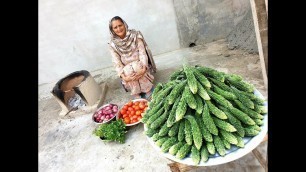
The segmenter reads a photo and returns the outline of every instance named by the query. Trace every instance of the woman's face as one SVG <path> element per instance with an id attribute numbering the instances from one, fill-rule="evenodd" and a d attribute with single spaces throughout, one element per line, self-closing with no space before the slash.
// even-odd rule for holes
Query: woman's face
<path id="1" fill-rule="evenodd" d="M 113 21 L 112 22 L 112 28 L 116 35 L 119 36 L 122 40 L 126 35 L 126 29 L 124 23 L 123 23 L 119 20 L 115 20 Z"/>

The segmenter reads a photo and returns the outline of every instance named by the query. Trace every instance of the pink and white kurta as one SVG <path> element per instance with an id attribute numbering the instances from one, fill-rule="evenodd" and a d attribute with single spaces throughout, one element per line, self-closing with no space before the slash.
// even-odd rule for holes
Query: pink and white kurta
<path id="1" fill-rule="evenodd" d="M 127 65 L 131 65 L 131 62 L 138 61 L 140 62 L 138 68 L 146 67 L 146 71 L 142 77 L 139 80 L 126 82 L 127 81 L 122 80 L 122 84 L 126 89 L 131 91 L 131 95 L 140 94 L 138 93 L 145 92 L 143 93 L 150 91 L 153 86 L 153 83 L 154 77 L 151 73 L 151 65 L 148 64 L 148 56 L 147 56 L 145 47 L 142 39 L 138 38 L 136 39 L 137 43 L 133 45 L 137 45 L 137 46 L 134 51 L 131 55 L 123 54 L 120 55 L 112 46 L 109 47 L 111 55 L 113 56 L 112 61 L 114 65 L 119 77 L 124 72 L 132 72 L 134 71 L 129 71 L 129 67 L 124 67 Z"/>

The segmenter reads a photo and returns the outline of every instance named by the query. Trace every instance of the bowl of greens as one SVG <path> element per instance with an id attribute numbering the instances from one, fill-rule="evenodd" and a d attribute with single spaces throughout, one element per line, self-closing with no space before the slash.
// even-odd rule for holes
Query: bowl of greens
<path id="1" fill-rule="evenodd" d="M 127 132 L 125 123 L 124 123 L 122 119 L 117 120 L 113 121 L 112 121 L 108 123 L 104 123 L 99 125 L 94 129 L 93 133 L 94 135 L 99 137 L 101 140 L 106 141 L 113 141 L 121 143 L 121 144 L 125 142 L 125 133 Z"/>

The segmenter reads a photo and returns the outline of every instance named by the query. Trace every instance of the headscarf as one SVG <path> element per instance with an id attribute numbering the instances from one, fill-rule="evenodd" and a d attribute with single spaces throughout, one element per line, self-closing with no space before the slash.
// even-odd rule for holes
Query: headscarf
<path id="1" fill-rule="evenodd" d="M 133 53 L 137 48 L 137 40 L 138 38 L 142 39 L 145 47 L 148 58 L 148 62 L 151 66 L 154 73 L 156 72 L 156 68 L 152 53 L 151 52 L 141 32 L 133 29 L 128 29 L 128 26 L 126 22 L 122 19 L 126 29 L 126 36 L 122 39 L 118 36 L 114 32 L 112 28 L 112 23 L 110 20 L 109 25 L 110 35 L 111 39 L 110 42 L 110 46 L 119 53 L 120 56 L 131 56 Z"/>

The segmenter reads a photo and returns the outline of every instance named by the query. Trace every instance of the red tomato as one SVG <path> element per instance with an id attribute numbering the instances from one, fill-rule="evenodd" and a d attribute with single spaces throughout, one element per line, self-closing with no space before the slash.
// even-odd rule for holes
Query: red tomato
<path id="1" fill-rule="evenodd" d="M 125 119 L 124 117 L 124 121 L 127 125 L 128 124 L 132 121 L 129 120 L 131 119 L 127 117 Z"/>
<path id="2" fill-rule="evenodd" d="M 139 116 L 139 114 L 140 116 L 142 112 L 139 110 L 137 110 L 135 114 Z"/>
<path id="3" fill-rule="evenodd" d="M 131 107 L 133 104 L 133 102 L 131 101 L 127 103 L 127 106 Z"/>
<path id="4" fill-rule="evenodd" d="M 145 105 L 142 101 L 139 105 L 140 110 L 141 109 L 144 109 L 145 107 Z"/>
<path id="5" fill-rule="evenodd" d="M 135 111 L 136 109 L 136 111 L 140 109 L 140 108 L 137 104 L 134 108 Z"/>
<path id="6" fill-rule="evenodd" d="M 127 110 L 128 110 L 128 106 L 126 105 L 124 105 L 122 109 Z"/>
<path id="7" fill-rule="evenodd" d="M 125 109 L 121 109 L 120 113 L 122 114 L 126 114 L 127 111 Z"/>

